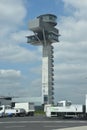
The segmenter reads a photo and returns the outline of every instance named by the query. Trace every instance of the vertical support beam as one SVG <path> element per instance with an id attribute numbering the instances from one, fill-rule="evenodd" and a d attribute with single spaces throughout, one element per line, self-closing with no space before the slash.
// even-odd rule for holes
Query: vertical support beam
<path id="1" fill-rule="evenodd" d="M 44 45 L 43 43 L 43 50 L 42 65 L 42 103 L 47 104 L 53 104 L 53 98 L 54 100 L 53 94 L 54 96 L 53 89 L 54 91 L 53 87 L 54 83 L 53 84 L 54 78 L 53 77 L 54 75 L 53 70 L 54 72 L 53 66 L 54 68 L 53 61 L 53 46 L 49 43 L 48 43 Z"/>

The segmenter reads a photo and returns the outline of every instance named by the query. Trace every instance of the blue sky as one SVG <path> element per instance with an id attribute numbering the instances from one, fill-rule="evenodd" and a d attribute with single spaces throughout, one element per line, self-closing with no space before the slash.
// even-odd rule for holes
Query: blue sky
<path id="1" fill-rule="evenodd" d="M 0 0 L 0 95 L 5 95 L 24 97 L 31 99 L 35 101 L 41 101 L 41 78 L 42 70 L 41 72 L 42 62 L 42 47 L 40 46 L 33 46 L 29 44 L 27 44 L 27 41 L 26 36 L 33 34 L 32 33 L 28 28 L 28 24 L 29 20 L 33 19 L 38 16 L 42 14 L 50 13 L 55 14 L 58 18 L 57 22 L 58 22 L 57 28 L 59 29 L 61 35 L 59 43 L 54 43 L 54 48 L 55 54 L 54 52 L 55 77 L 54 75 L 55 81 L 55 103 L 59 100 L 68 99 L 74 102 L 75 103 L 84 103 L 85 99 L 85 94 L 87 94 L 87 13 L 86 15 L 87 9 L 87 0 L 84 0 L 84 4 L 82 0 L 75 1 L 77 0 L 21 0 Z"/>

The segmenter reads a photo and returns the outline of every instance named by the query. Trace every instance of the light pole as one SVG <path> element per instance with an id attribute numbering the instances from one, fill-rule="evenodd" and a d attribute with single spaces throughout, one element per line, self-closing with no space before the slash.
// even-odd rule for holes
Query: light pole
<path id="1" fill-rule="evenodd" d="M 34 35 L 28 36 L 27 37 L 27 42 L 33 45 L 42 45 L 43 49 L 42 62 L 42 104 L 53 104 L 54 102 L 54 86 L 53 88 L 54 82 L 54 66 L 53 61 L 54 63 L 53 57 L 54 59 L 53 52 L 54 52 L 53 49 L 54 49 L 52 45 L 52 43 L 57 42 L 59 42 L 58 38 L 59 36 L 59 30 L 56 28 L 55 27 L 57 24 L 57 17 L 55 15 L 51 14 L 44 14 L 39 16 L 35 19 L 30 21 L 29 24 L 29 29 L 34 32 Z"/>

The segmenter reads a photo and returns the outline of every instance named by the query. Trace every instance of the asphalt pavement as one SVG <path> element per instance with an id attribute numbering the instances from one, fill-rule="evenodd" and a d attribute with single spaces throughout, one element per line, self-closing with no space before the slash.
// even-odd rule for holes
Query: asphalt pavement
<path id="1" fill-rule="evenodd" d="M 57 129 L 58 130 L 87 130 L 87 126 L 81 126 L 79 127 L 75 127 L 69 128 Z"/>
<path id="2" fill-rule="evenodd" d="M 72 119 L 74 120 L 70 119 L 64 119 L 52 118 L 48 118 L 44 116 L 43 116 L 39 115 L 41 116 L 27 117 L 14 117 L 0 118 L 0 130 L 74 130 L 72 129 L 77 130 L 87 130 L 87 121 L 85 120 L 78 120 L 74 119 L 76 120 Z"/>

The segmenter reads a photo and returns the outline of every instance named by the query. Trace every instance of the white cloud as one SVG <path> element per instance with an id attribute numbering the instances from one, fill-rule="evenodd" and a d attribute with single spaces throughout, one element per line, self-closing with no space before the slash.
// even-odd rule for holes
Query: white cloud
<path id="1" fill-rule="evenodd" d="M 66 64 L 62 63 L 64 64 L 60 64 L 57 66 L 55 66 L 56 71 L 55 74 L 55 78 L 58 84 L 58 81 L 60 83 L 65 82 L 73 84 L 77 82 L 79 84 L 82 82 L 84 82 L 86 86 L 86 81 L 87 69 L 85 68 L 87 68 L 85 64 L 83 68 L 83 64 Z"/>
<path id="2" fill-rule="evenodd" d="M 62 37 L 60 37 L 64 40 L 62 41 L 66 40 L 72 42 L 72 41 L 75 42 L 87 41 L 87 36 L 86 38 L 87 30 L 87 14 L 86 16 L 87 8 L 87 0 L 84 0 L 84 2 L 81 0 L 76 1 L 78 0 L 63 0 L 65 7 L 66 7 L 65 9 L 66 13 L 68 8 L 71 12 L 72 11 L 71 15 L 70 13 L 69 16 L 62 17 L 60 23 L 60 31 L 62 34 L 61 33 Z M 71 8 L 73 7 L 74 9 Z"/>
<path id="3" fill-rule="evenodd" d="M 23 30 L 20 28 L 22 24 L 23 27 L 24 21 L 23 23 L 25 16 L 26 18 L 26 13 L 27 11 L 25 7 L 24 2 L 23 0 L 18 0 L 20 1 L 16 0 L 15 1 L 13 0 L 1 0 L 0 3 L 0 16 L 1 14 L 0 21 L 0 30 L 3 30 L 1 31 L 0 32 L 0 60 L 3 61 L 16 62 L 16 63 L 23 62 L 23 63 L 26 62 L 38 60 L 38 53 L 30 50 L 31 49 L 26 49 L 23 44 L 25 44 L 27 45 L 27 40 L 26 36 L 30 34 L 30 33 L 32 33 L 27 30 Z M 27 24 L 26 26 L 28 26 Z M 23 48 L 22 46 L 23 45 Z"/>
<path id="4" fill-rule="evenodd" d="M 8 25 L 13 24 L 21 24 L 26 14 L 26 10 L 23 4 L 23 0 L 18 0 L 20 1 L 14 0 L 16 1 L 12 0 L 0 0 L 0 22 L 4 23 L 2 22 L 4 21 L 5 24 L 10 24 Z M 6 20 L 8 22 L 5 23 Z"/>
<path id="5" fill-rule="evenodd" d="M 87 14 L 86 16 L 87 8 L 87 0 L 84 0 L 84 2 L 81 0 L 76 1 L 78 0 L 63 0 L 63 1 L 65 5 L 65 9 L 67 10 L 71 10 L 72 7 L 73 11 L 72 11 L 74 16 L 77 18 L 82 19 L 86 19 L 87 21 Z"/>
<path id="6" fill-rule="evenodd" d="M 87 36 L 86 38 L 87 30 L 87 21 L 83 19 L 79 20 L 77 20 L 73 17 L 64 17 L 61 19 L 60 28 L 60 34 L 61 32 L 60 42 L 61 40 L 65 41 L 76 42 L 77 43 L 83 41 L 87 41 Z"/>
<path id="7" fill-rule="evenodd" d="M 38 60 L 37 52 L 31 51 L 24 48 L 16 45 L 8 44 L 5 48 L 4 45 L 1 49 L 0 47 L 0 58 L 3 62 L 3 60 L 6 61 L 6 60 L 10 62 L 19 62 L 17 63 L 21 62 L 25 62 L 34 61 L 37 59 Z"/>
<path id="8" fill-rule="evenodd" d="M 33 35 L 33 32 L 32 32 L 28 30 L 24 30 L 16 32 L 15 32 L 11 34 L 10 38 L 16 43 L 18 44 L 19 43 L 23 43 L 23 44 L 27 42 L 27 36 L 32 35 Z"/>
<path id="9" fill-rule="evenodd" d="M 11 69 L 0 69 L 0 88 L 1 92 L 0 90 L 0 95 L 4 95 L 2 96 L 7 95 L 11 92 L 12 94 L 19 88 L 21 79 L 23 78 L 21 72 L 22 71 Z"/>
<path id="10" fill-rule="evenodd" d="M 75 1 L 77 0 L 64 0 L 62 1 L 66 4 L 64 5 L 71 6 L 72 6 L 76 8 L 77 9 L 87 9 L 86 6 L 87 8 L 87 0 L 84 0 L 84 2 L 81 0 Z"/>
<path id="11" fill-rule="evenodd" d="M 83 101 L 83 96 L 84 94 L 84 97 L 87 92 L 87 81 L 86 77 L 87 73 L 87 35 L 86 37 L 87 31 L 87 13 L 86 15 L 87 9 L 87 0 L 84 0 L 84 2 L 81 0 L 63 0 L 64 4 L 65 10 L 64 10 L 67 15 L 65 16 L 61 16 L 60 19 L 58 26 L 61 36 L 59 37 L 60 41 L 58 44 L 54 44 L 55 49 L 54 47 L 55 53 L 54 52 L 55 61 L 55 95 L 56 99 L 55 99 L 56 101 L 58 97 L 60 100 L 63 96 L 65 99 L 71 98 L 72 101 L 80 103 Z"/>
<path id="12" fill-rule="evenodd" d="M 17 70 L 0 70 L 0 77 L 11 77 L 9 78 L 14 77 L 20 77 L 21 76 L 21 72 Z"/>
<path id="13" fill-rule="evenodd" d="M 1 90 L 0 94 L 3 93 L 3 95 L 7 95 L 7 93 L 10 93 L 17 96 L 23 94 L 25 95 L 28 94 L 34 95 L 32 88 L 30 93 L 28 93 L 28 85 L 31 84 L 30 87 L 34 83 L 27 83 L 27 76 L 24 75 L 26 71 L 30 69 L 31 64 L 41 60 L 42 59 L 37 56 L 41 53 L 39 49 L 33 50 L 35 49 L 31 49 L 32 47 L 29 48 L 29 44 L 27 44 L 27 40 L 26 36 L 27 36 L 33 33 L 28 30 L 28 25 L 25 26 L 27 26 L 27 30 L 24 29 L 25 25 L 24 21 L 26 17 L 27 13 L 27 8 L 26 10 L 25 4 L 26 0 L 0 0 L 0 31 L 0 57 L 1 65 L 0 63 L 1 68 L 3 68 L 1 71 L 0 69 L 0 86 Z M 9 68 L 13 68 L 12 69 L 4 69 L 5 68 L 3 67 L 8 68 L 8 66 L 9 64 Z M 32 77 L 31 74 L 26 74 L 31 77 Z M 17 68 L 18 65 L 18 70 L 13 69 L 15 68 Z M 36 84 L 40 83 L 38 82 L 40 81 L 36 81 Z M 25 66 L 23 66 L 24 68 L 20 67 L 25 64 Z M 21 71 L 23 71 L 23 76 L 21 72 Z M 24 67 L 26 66 L 29 66 L 27 67 L 29 68 Z M 37 92 L 39 91 L 37 90 L 36 90 Z M 25 89 L 26 91 L 23 90 Z M 16 90 L 17 88 L 17 92 Z M 29 5 L 29 2 L 28 3 Z"/>

